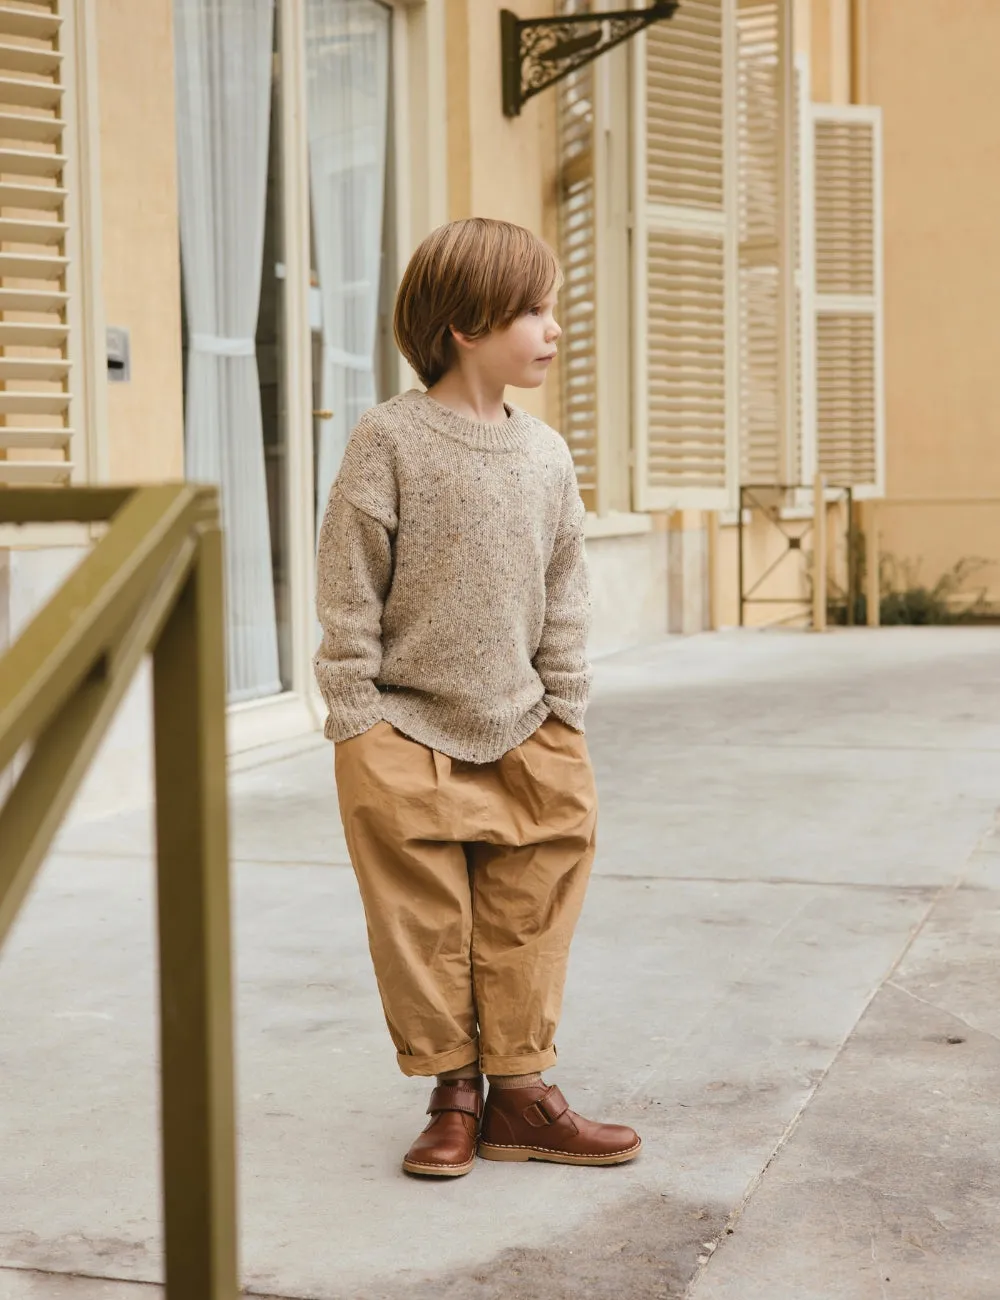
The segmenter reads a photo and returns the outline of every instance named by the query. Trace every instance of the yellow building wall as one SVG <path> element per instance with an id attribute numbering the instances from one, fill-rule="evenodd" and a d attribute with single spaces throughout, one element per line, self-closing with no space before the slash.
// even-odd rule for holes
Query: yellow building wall
<path id="1" fill-rule="evenodd" d="M 447 0 L 449 219 L 477 216 L 507 220 L 526 227 L 555 243 L 554 174 L 556 151 L 554 90 L 544 91 L 525 105 L 520 116 L 509 120 L 503 113 L 500 50 L 500 10 L 511 7 L 508 0 Z M 554 419 L 557 374 L 552 374 L 543 389 L 518 391 L 516 400 L 523 408 L 543 418 Z M 540 0 L 531 8 L 531 17 L 554 12 L 553 0 Z"/>
<path id="2" fill-rule="evenodd" d="M 997 238 L 997 206 L 1000 199 L 1000 122 L 996 110 L 996 59 L 1000 44 L 1000 6 L 993 0 L 908 0 L 902 7 L 891 0 L 873 0 L 868 9 L 869 95 L 883 109 L 884 135 L 886 350 L 889 496 L 1000 495 L 1000 387 L 996 379 L 996 325 L 1000 286 L 1000 242 Z"/>
<path id="3" fill-rule="evenodd" d="M 1000 148 L 1000 133 L 990 80 L 1000 39 L 1000 6 L 990 0 L 906 0 L 794 0 L 796 48 L 810 56 L 813 98 L 820 102 L 867 102 L 883 108 L 887 504 L 879 512 L 885 583 L 895 588 L 933 585 L 960 565 L 970 568 L 964 603 L 983 590 L 991 602 L 1000 602 L 1000 392 L 994 380 L 994 308 L 1000 291 L 1000 253 L 995 234 L 998 172 L 991 162 Z M 898 499 L 995 498 L 995 505 L 904 505 Z"/>
<path id="4" fill-rule="evenodd" d="M 900 563 L 919 565 L 918 581 L 931 582 L 962 559 L 980 557 L 993 563 L 975 580 L 1000 600 L 1000 387 L 996 380 L 996 320 L 1000 289 L 1000 249 L 995 218 L 1000 191 L 1000 126 L 995 103 L 996 54 L 1000 47 L 1000 6 L 993 0 L 906 0 L 867 0 L 863 33 L 867 95 L 883 109 L 885 224 L 885 338 L 888 498 L 997 497 L 996 506 L 894 507 L 883 512 L 883 547 Z"/>
<path id="5" fill-rule="evenodd" d="M 847 104 L 853 96 L 882 107 L 884 124 L 885 313 L 888 496 L 1000 496 L 1000 388 L 994 380 L 993 325 L 1000 293 L 1000 244 L 995 237 L 997 170 L 988 164 L 1000 145 L 1000 130 L 992 102 L 993 53 L 1000 48 L 1000 5 L 994 0 L 906 0 L 794 0 L 796 47 L 809 54 L 815 100 Z M 545 92 L 526 105 L 520 118 L 509 120 L 502 115 L 498 28 L 503 0 L 448 0 L 448 164 L 450 216 L 485 215 L 514 220 L 556 242 L 555 92 Z M 1000 588 L 1000 505 L 994 510 L 944 507 L 884 510 L 882 545 L 893 558 L 897 577 L 905 570 L 930 583 L 964 557 L 999 561 L 976 580 Z M 736 622 L 736 529 L 725 528 L 721 539 L 719 611 L 723 623 Z M 781 542 L 755 522 L 748 538 L 748 567 L 757 573 L 774 559 Z M 546 392 L 519 394 L 522 405 L 558 423 L 558 374 L 552 374 Z M 787 572 L 779 594 L 805 595 L 803 579 Z M 553 12 L 552 2 L 536 5 L 535 13 Z M 930 94 L 927 69 L 935 70 Z"/>
<path id="6" fill-rule="evenodd" d="M 100 144 L 104 306 L 107 325 L 127 327 L 131 336 L 131 381 L 108 384 L 108 429 L 110 478 L 114 481 L 147 481 L 181 477 L 183 470 L 183 438 L 180 274 L 175 142 L 172 0 L 98 0 L 97 48 L 101 134 Z"/>

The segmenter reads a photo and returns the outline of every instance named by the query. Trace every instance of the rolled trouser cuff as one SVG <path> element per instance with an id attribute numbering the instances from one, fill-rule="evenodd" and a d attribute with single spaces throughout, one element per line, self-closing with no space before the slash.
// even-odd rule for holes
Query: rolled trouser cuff
<path id="1" fill-rule="evenodd" d="M 474 1039 L 459 1047 L 435 1054 L 423 1056 L 401 1053 L 397 1053 L 397 1061 L 403 1074 L 412 1077 L 427 1077 L 469 1065 L 477 1064 L 479 1056 L 479 1041 Z"/>
<path id="2" fill-rule="evenodd" d="M 483 1073 L 489 1076 L 512 1075 L 521 1075 L 541 1072 L 555 1065 L 557 1058 L 555 1045 L 541 1051 L 529 1052 L 517 1055 L 498 1055 L 484 1053 L 481 1058 L 481 1066 Z"/>

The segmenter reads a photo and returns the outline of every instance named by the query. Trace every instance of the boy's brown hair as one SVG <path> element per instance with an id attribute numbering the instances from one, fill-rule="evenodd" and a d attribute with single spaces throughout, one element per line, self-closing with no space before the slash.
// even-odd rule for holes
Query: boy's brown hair
<path id="1" fill-rule="evenodd" d="M 559 263 L 553 250 L 531 232 L 512 223 L 484 218 L 469 218 L 441 226 L 424 239 L 411 258 L 401 282 L 395 303 L 394 332 L 397 346 L 427 388 L 438 382 L 455 361 L 451 327 L 473 340 L 510 326 L 519 315 L 540 303 L 561 282 Z"/>

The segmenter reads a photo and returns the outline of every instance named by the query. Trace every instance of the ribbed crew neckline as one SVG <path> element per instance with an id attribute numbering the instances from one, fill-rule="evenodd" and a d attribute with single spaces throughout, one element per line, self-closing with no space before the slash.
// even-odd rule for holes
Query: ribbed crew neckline
<path id="1" fill-rule="evenodd" d="M 428 425 L 437 431 L 470 447 L 481 450 L 502 451 L 512 450 L 524 446 L 531 432 L 533 419 L 526 413 L 505 403 L 508 416 L 506 420 L 494 423 L 476 421 L 462 415 L 439 402 L 422 390 L 412 389 L 404 395 L 409 400 L 419 405 L 423 417 Z"/>

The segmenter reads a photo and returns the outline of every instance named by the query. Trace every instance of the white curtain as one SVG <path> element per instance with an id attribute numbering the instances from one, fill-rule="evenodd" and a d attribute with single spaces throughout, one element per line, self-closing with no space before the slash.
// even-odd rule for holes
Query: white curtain
<path id="1" fill-rule="evenodd" d="M 382 260 L 390 64 L 391 12 L 375 0 L 306 0 L 308 128 L 314 247 L 320 283 L 323 330 L 322 406 L 334 412 L 332 419 L 319 422 L 316 474 L 318 516 L 322 513 L 348 437 L 359 416 L 377 401 L 376 364 Z"/>
<path id="2" fill-rule="evenodd" d="M 275 693 L 281 690 L 259 383 L 255 343 L 260 294 L 266 202 L 272 62 L 273 0 L 174 0 L 180 226 L 188 339 L 186 417 L 186 471 L 191 479 L 220 483 L 226 538 L 229 697 L 237 701 Z"/>

